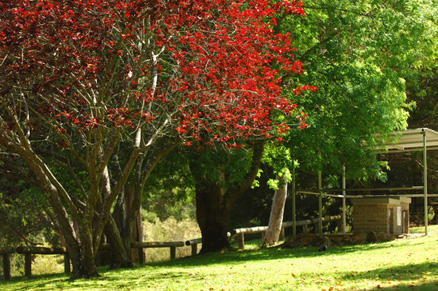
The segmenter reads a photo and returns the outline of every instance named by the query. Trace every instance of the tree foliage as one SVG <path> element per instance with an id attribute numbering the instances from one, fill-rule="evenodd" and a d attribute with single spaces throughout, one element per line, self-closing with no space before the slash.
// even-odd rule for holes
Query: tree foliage
<path id="1" fill-rule="evenodd" d="M 303 94 L 296 101 L 298 107 L 308 115 L 306 122 L 309 126 L 303 131 L 294 131 L 282 137 L 287 143 L 266 148 L 264 161 L 278 173 L 283 168 L 291 168 L 291 160 L 300 160 L 300 171 L 296 181 L 298 189 L 314 189 L 318 187 L 316 174 L 320 169 L 324 174 L 324 187 L 339 188 L 342 166 L 346 165 L 348 178 L 376 177 L 382 180 L 386 179 L 387 163 L 377 160 L 372 148 L 376 143 L 374 133 L 384 134 L 407 127 L 408 112 L 412 110 L 409 126 L 413 128 L 427 126 L 433 128 L 435 107 L 434 95 L 436 52 L 437 23 L 436 18 L 438 5 L 431 1 L 414 0 L 404 1 L 316 1 L 305 3 L 306 18 L 282 17 L 277 19 L 279 31 L 290 32 L 297 48 L 295 55 L 303 62 L 304 74 L 290 80 L 309 83 L 318 87 L 317 93 Z M 238 204 L 238 210 L 233 213 L 235 218 L 245 217 L 246 221 L 256 220 L 255 225 L 268 223 L 266 195 L 266 188 L 249 190 Z M 297 216 L 301 219 L 316 215 L 317 203 L 316 197 L 297 196 Z M 398 172 L 388 174 L 391 178 L 398 176 L 398 186 L 413 178 L 421 181 L 421 176 L 406 172 L 403 176 Z M 326 198 L 327 211 L 339 214 L 340 200 L 332 202 Z M 245 207 L 250 199 L 253 204 L 247 212 Z M 266 169 L 262 179 L 270 181 L 265 175 L 270 171 Z M 411 180 L 406 186 L 419 184 Z M 253 213 L 249 213 L 253 209 L 266 209 Z M 422 164 L 420 155 L 416 164 Z M 412 101 L 417 102 L 417 111 Z M 428 164 L 434 164 L 432 158 Z M 399 177 L 406 177 L 403 182 Z"/>
<path id="2" fill-rule="evenodd" d="M 66 240 L 73 264 L 73 278 L 97 275 L 94 259 L 105 229 L 113 234 L 113 243 L 123 249 L 123 242 L 116 230 L 116 224 L 110 214 L 118 197 L 122 195 L 135 167 L 142 185 L 159 160 L 178 144 L 208 146 L 217 143 L 233 147 L 247 139 L 265 139 L 289 127 L 283 122 L 274 123 L 273 115 L 292 116 L 295 106 L 280 90 L 283 74 L 301 73 L 301 63 L 294 58 L 289 34 L 274 33 L 274 15 L 304 14 L 299 1 L 235 1 L 217 0 L 163 1 L 123 0 L 24 1 L 12 0 L 0 2 L 0 60 L 2 67 L 0 74 L 0 146 L 5 153 L 17 155 L 26 163 L 50 205 Z M 309 88 L 304 86 L 297 89 L 297 93 Z"/>
<path id="3" fill-rule="evenodd" d="M 376 144 L 373 134 L 378 133 L 384 134 L 407 126 L 406 120 L 411 106 L 406 99 L 406 80 L 412 80 L 418 73 L 418 69 L 431 61 L 434 35 L 431 17 L 436 5 L 428 1 L 367 1 L 355 2 L 339 0 L 330 2 L 318 1 L 305 5 L 307 17 L 298 19 L 294 18 L 282 18 L 280 24 L 282 30 L 291 32 L 297 47 L 296 55 L 304 64 L 307 72 L 300 77 L 300 81 L 311 83 L 319 88 L 318 92 L 310 97 L 303 95 L 296 104 L 308 115 L 307 122 L 309 126 L 305 132 L 294 132 L 290 138 L 293 155 L 300 158 L 303 168 L 316 170 L 330 167 L 329 171 L 340 173 L 343 164 L 347 166 L 350 177 L 360 177 L 367 173 L 367 168 L 374 172 L 379 168 L 370 149 Z"/>

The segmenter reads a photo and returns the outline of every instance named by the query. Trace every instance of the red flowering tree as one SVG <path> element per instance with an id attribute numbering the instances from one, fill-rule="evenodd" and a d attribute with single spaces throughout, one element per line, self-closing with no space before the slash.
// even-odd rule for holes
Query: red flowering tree
<path id="1" fill-rule="evenodd" d="M 280 94 L 281 75 L 301 72 L 301 64 L 292 58 L 293 49 L 288 35 L 275 34 L 272 29 L 276 24 L 273 17 L 278 13 L 303 14 L 300 4 L 293 1 L 259 1 L 193 0 L 177 1 L 155 0 L 84 0 L 57 1 L 43 0 L 10 0 L 0 2 L 0 128 L 0 144 L 2 151 L 20 156 L 35 176 L 48 201 L 65 238 L 73 263 L 73 278 L 97 276 L 94 260 L 105 228 L 114 235 L 112 242 L 126 251 L 119 254 L 128 262 L 126 247 L 117 233 L 114 220 L 110 214 L 116 200 L 121 194 L 139 158 L 147 164 L 143 182 L 161 156 L 177 144 L 208 146 L 218 142 L 233 147 L 239 140 L 271 138 L 277 131 L 288 130 L 287 124 L 273 124 L 272 116 L 277 112 L 285 116 L 291 115 L 295 106 Z M 64 168 L 72 180 L 63 183 L 54 170 L 54 166 Z M 117 161 L 117 174 L 112 168 L 113 161 Z M 123 150 L 123 159 L 117 158 L 117 152 Z"/>

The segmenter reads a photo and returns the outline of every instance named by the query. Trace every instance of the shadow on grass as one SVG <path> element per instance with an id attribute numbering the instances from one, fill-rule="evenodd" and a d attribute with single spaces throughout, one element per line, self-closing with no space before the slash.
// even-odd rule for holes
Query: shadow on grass
<path id="1" fill-rule="evenodd" d="M 376 287 L 367 290 L 438 290 L 438 280 L 431 278 L 434 280 L 427 280 L 427 273 L 434 273 L 438 268 L 438 263 L 434 262 L 427 262 L 419 264 L 411 264 L 386 268 L 380 268 L 363 272 L 344 272 L 339 274 L 339 278 L 346 286 L 350 285 L 346 282 L 351 282 L 367 280 L 371 280 L 376 282 Z M 195 281 L 199 281 L 204 280 L 206 275 L 202 272 L 198 273 L 195 271 L 192 273 L 181 271 L 153 272 L 151 273 L 143 272 L 141 278 L 136 277 L 132 274 L 125 280 L 131 283 L 145 284 L 145 288 L 148 283 L 153 282 L 154 286 L 160 286 L 170 280 L 174 282 L 183 284 L 188 279 Z M 124 287 L 127 283 L 120 282 L 120 277 L 106 278 L 110 286 L 118 287 L 116 286 Z M 286 287 L 279 283 L 279 285 L 270 285 L 266 287 L 282 290 L 287 290 Z"/>
<path id="2" fill-rule="evenodd" d="M 50 285 L 60 284 L 64 284 L 68 282 L 72 283 L 76 281 L 70 279 L 71 273 L 55 273 L 53 274 L 42 274 L 32 275 L 30 278 L 25 276 L 14 276 L 8 281 L 4 281 L 3 277 L 0 277 L 0 290 L 28 290 L 30 284 L 34 288 L 38 290 L 53 290 L 53 287 L 45 288 L 49 281 Z M 104 274 L 110 269 L 106 266 L 98 268 L 99 274 Z M 98 281 L 102 278 L 97 277 Z M 23 287 L 19 286 L 23 283 Z M 90 280 L 95 280 L 97 279 L 87 279 Z"/>
<path id="3" fill-rule="evenodd" d="M 375 279 L 389 282 L 393 280 L 400 281 L 421 281 L 429 273 L 435 273 L 438 268 L 438 262 L 425 262 L 418 264 L 410 264 L 399 266 L 394 266 L 387 268 L 381 268 L 370 270 L 363 272 L 356 272 L 354 271 L 346 273 L 342 276 L 342 280 L 348 280 L 352 281 L 362 279 Z"/>
<path id="4" fill-rule="evenodd" d="M 244 263 L 250 261 L 261 261 L 278 260 L 292 258 L 309 258 L 322 257 L 330 255 L 353 255 L 357 252 L 375 251 L 377 249 L 404 247 L 403 243 L 386 242 L 388 243 L 379 243 L 329 247 L 326 252 L 318 252 L 318 247 L 307 247 L 291 249 L 275 248 L 228 252 L 221 254 L 213 253 L 184 258 L 170 261 L 151 263 L 136 268 L 115 270 L 109 271 L 107 267 L 98 269 L 103 278 L 85 280 L 69 281 L 69 274 L 36 275 L 31 278 L 21 277 L 14 277 L 8 282 L 0 282 L 0 290 L 6 290 L 11 287 L 15 290 L 26 290 L 31 286 L 39 290 L 54 290 L 59 285 L 68 284 L 67 288 L 81 287 L 87 290 L 86 286 L 98 286 L 98 288 L 104 288 L 109 286 L 113 289 L 120 287 L 128 286 L 134 282 L 147 285 L 150 280 L 157 282 L 170 280 L 177 281 L 183 281 L 188 277 L 197 280 L 203 280 L 202 275 L 192 274 L 174 270 L 170 272 L 147 272 L 147 268 L 180 267 L 188 268 L 198 266 L 206 266 L 216 264 L 226 265 Z M 351 272 L 339 275 L 346 280 L 373 279 L 378 278 L 383 281 L 398 280 L 411 280 L 417 282 L 421 279 L 422 273 L 429 270 L 434 270 L 438 269 L 438 263 L 425 263 L 395 267 L 376 269 L 360 273 Z M 438 288 L 434 288 L 430 290 L 438 290 Z M 416 247 L 423 243 L 419 242 Z M 432 283 L 434 287 L 438 287 Z"/>
<path id="5" fill-rule="evenodd" d="M 16 276 L 12 277 L 10 281 L 4 281 L 3 278 L 0 278 L 0 290 L 28 290 L 30 285 L 34 288 L 39 288 L 44 287 L 45 284 L 42 284 L 40 281 L 55 283 L 57 282 L 62 283 L 70 280 L 70 274 L 58 273 L 56 274 L 52 274 L 34 275 L 30 278 L 23 276 Z M 20 284 L 23 284 L 23 287 L 20 287 Z M 11 287 L 13 289 L 7 289 Z"/>
<path id="6" fill-rule="evenodd" d="M 388 290 L 392 290 L 405 291 L 409 290 L 410 291 L 415 291 L 420 290 L 429 291 L 438 290 L 438 281 L 434 281 L 434 282 L 421 283 L 407 284 L 408 285 L 402 284 L 393 286 L 389 286 L 381 287 L 383 286 L 378 287 L 378 290 L 383 290 L 381 291 Z"/>
<path id="7" fill-rule="evenodd" d="M 392 242 L 387 242 L 385 243 L 370 243 L 353 245 L 339 246 L 331 246 L 324 252 L 318 252 L 319 247 L 285 248 L 278 247 L 265 249 L 229 251 L 222 254 L 212 253 L 203 254 L 192 257 L 183 258 L 172 261 L 165 261 L 145 264 L 148 266 L 167 267 L 180 266 L 196 266 L 216 264 L 234 264 L 247 261 L 261 261 L 278 260 L 288 258 L 312 258 L 330 255 L 351 255 L 357 252 L 361 252 L 374 251 L 380 249 L 403 247 L 403 244 L 392 244 Z"/>

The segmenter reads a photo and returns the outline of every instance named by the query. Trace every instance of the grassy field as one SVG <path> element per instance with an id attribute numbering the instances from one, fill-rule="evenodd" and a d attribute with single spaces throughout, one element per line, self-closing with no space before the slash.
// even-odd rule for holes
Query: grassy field
<path id="1" fill-rule="evenodd" d="M 70 281 L 66 275 L 40 275 L 30 279 L 14 278 L 9 282 L 0 281 L 0 290 L 328 290 L 438 290 L 438 227 L 432 227 L 429 236 L 398 240 L 389 242 L 337 247 L 329 247 L 326 252 L 318 252 L 316 247 L 311 247 L 296 249 L 279 249 L 257 250 L 256 242 L 248 246 L 248 250 L 221 254 L 212 254 L 181 259 L 170 262 L 151 263 L 137 268 L 112 271 L 101 269 L 101 277 L 96 279 Z"/>

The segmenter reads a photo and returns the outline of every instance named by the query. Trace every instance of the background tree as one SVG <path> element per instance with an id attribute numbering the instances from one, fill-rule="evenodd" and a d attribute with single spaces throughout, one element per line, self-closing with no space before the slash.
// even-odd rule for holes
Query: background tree
<path id="1" fill-rule="evenodd" d="M 315 173 L 326 168 L 332 173 L 340 174 L 345 164 L 349 178 L 358 178 L 370 175 L 378 177 L 380 165 L 371 149 L 376 143 L 373 133 L 384 134 L 407 127 L 408 110 L 413 108 L 406 98 L 406 82 L 415 79 L 419 72 L 418 68 L 430 62 L 430 53 L 433 49 L 433 24 L 430 18 L 430 11 L 437 7 L 429 1 L 409 1 L 380 3 L 368 1 L 353 4 L 349 1 L 336 1 L 332 2 L 316 1 L 306 7 L 308 16 L 302 19 L 284 18 L 279 26 L 297 38 L 297 55 L 306 66 L 306 73 L 299 79 L 311 83 L 319 88 L 318 93 L 310 98 L 301 97 L 298 101 L 298 106 L 308 114 L 307 122 L 309 126 L 305 133 L 292 131 L 291 142 L 291 150 L 293 155 L 300 158 L 302 170 L 308 169 Z"/>
<path id="2" fill-rule="evenodd" d="M 378 132 L 384 135 L 395 130 L 407 128 L 408 111 L 412 109 L 412 98 L 406 99 L 414 88 L 421 96 L 426 82 L 432 84 L 430 74 L 420 84 L 417 78 L 433 63 L 436 57 L 436 4 L 429 1 L 388 1 L 384 2 L 368 1 L 355 2 L 341 1 L 316 1 L 304 4 L 306 18 L 283 17 L 277 19 L 279 31 L 290 32 L 297 48 L 295 56 L 302 61 L 305 72 L 300 76 L 298 81 L 318 86 L 317 92 L 310 95 L 301 95 L 297 102 L 298 107 L 308 115 L 306 122 L 310 126 L 304 131 L 291 131 L 289 137 L 283 137 L 292 154 L 300 163 L 300 170 L 297 179 L 300 188 L 317 189 L 316 173 L 321 169 L 326 179 L 324 185 L 336 187 L 337 180 L 342 172 L 342 166 L 346 165 L 348 178 L 355 179 L 376 176 L 384 179 L 386 163 L 379 161 L 371 150 L 375 143 L 373 134 Z M 313 197 L 299 197 L 299 216 L 303 218 L 314 213 L 316 202 Z M 267 224 L 269 215 L 265 210 L 261 223 Z M 339 213 L 339 205 L 334 202 L 330 209 Z M 257 189 L 253 189 L 245 198 L 256 196 Z M 432 98 L 426 97 L 423 102 L 430 102 Z M 425 126 L 417 122 L 414 127 Z M 265 206 L 266 200 L 259 200 Z"/>

